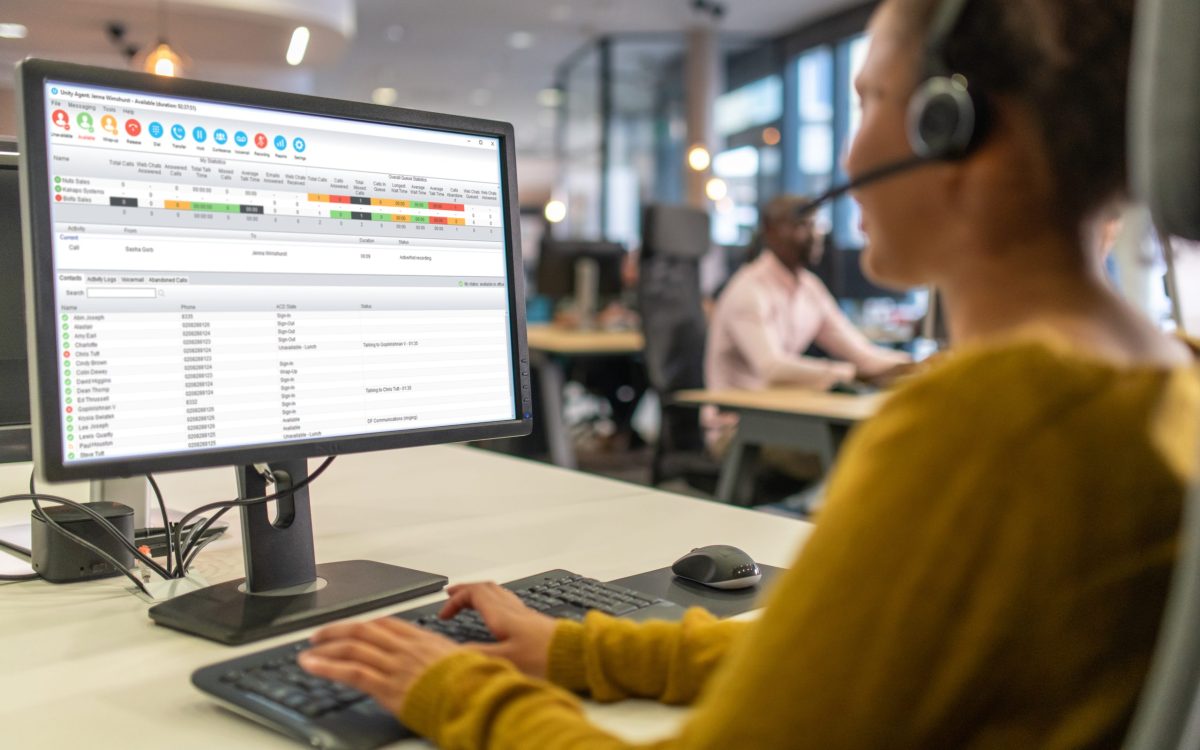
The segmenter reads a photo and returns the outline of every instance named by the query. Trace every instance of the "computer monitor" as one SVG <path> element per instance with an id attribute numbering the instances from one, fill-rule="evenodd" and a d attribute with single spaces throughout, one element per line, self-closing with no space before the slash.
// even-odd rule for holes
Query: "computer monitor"
<path id="1" fill-rule="evenodd" d="M 0 463 L 29 461 L 31 457 L 30 415 L 25 330 L 23 272 L 18 176 L 18 152 L 16 142 L 0 139 Z"/>
<path id="2" fill-rule="evenodd" d="M 528 434 L 532 421 L 525 335 L 513 131 L 510 124 L 29 59 L 18 68 L 27 273 L 30 277 L 30 366 L 36 468 L 50 480 L 75 480 L 233 464 L 245 499 L 265 496 L 264 463 L 282 495 L 273 520 L 262 503 L 241 508 L 247 577 L 156 604 L 149 613 L 157 623 L 225 642 L 248 641 L 427 593 L 445 585 L 443 576 L 365 561 L 315 564 L 307 486 L 297 488 L 311 457 Z"/>
<path id="3" fill-rule="evenodd" d="M 595 297 L 600 300 L 616 298 L 622 293 L 621 267 L 626 257 L 625 247 L 617 243 L 575 240 L 556 240 L 546 236 L 540 250 L 536 278 L 538 294 L 556 299 L 579 296 L 580 290 L 576 290 L 577 265 L 580 260 L 594 260 L 597 267 Z"/>

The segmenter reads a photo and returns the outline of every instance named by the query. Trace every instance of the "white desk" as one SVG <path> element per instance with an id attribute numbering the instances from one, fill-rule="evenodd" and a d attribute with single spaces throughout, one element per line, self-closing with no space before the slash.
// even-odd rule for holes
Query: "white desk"
<path id="1" fill-rule="evenodd" d="M 669 565 L 678 555 L 702 544 L 727 543 L 743 548 L 762 563 L 786 567 L 810 528 L 805 523 L 714 504 L 485 452 L 452 446 L 340 457 L 312 487 L 318 561 L 369 558 L 446 574 L 453 582 L 484 579 L 508 580 L 559 567 L 607 580 Z M 58 586 L 40 581 L 0 585 L 0 732 L 5 748 L 141 748 L 162 742 L 175 750 L 226 748 L 298 748 L 297 744 L 223 710 L 189 685 L 189 675 L 197 667 L 304 636 L 304 631 L 240 647 L 223 646 L 154 626 L 146 616 L 147 604 L 127 591 L 124 578 Z M 588 708 L 595 721 L 630 739 L 647 740 L 669 733 L 682 720 L 683 712 L 643 701 Z M 226 469 L 161 476 L 159 481 L 171 506 L 187 510 L 209 500 L 233 498 L 233 471 Z M 232 532 L 206 549 L 196 566 L 212 583 L 242 576 L 239 532 Z M 0 470 L 0 493 L 19 492 L 28 480 L 28 466 Z M 27 504 L 0 505 L 0 524 L 27 518 Z M 373 613 L 394 612 L 443 597 L 435 594 Z M 86 497 L 86 485 L 78 485 L 74 498 Z M 425 747 L 412 740 L 396 747 Z"/>

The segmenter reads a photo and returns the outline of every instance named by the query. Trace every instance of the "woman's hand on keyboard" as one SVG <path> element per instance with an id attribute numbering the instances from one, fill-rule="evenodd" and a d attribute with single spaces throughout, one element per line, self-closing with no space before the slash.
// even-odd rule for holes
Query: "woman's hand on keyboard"
<path id="1" fill-rule="evenodd" d="M 394 714 L 399 714 L 412 686 L 427 669 L 442 658 L 463 647 L 445 637 L 392 617 L 385 617 L 373 621 L 339 623 L 320 629 L 310 639 L 313 646 L 297 655 L 300 666 L 316 676 L 346 684 L 369 695 Z"/>
<path id="2" fill-rule="evenodd" d="M 446 590 L 451 597 L 438 615 L 444 619 L 452 617 L 461 610 L 470 608 L 477 610 L 496 639 L 495 643 L 466 644 L 466 647 L 487 655 L 501 657 L 511 662 L 524 673 L 539 678 L 546 678 L 550 644 L 558 624 L 556 619 L 529 608 L 512 592 L 494 583 L 474 583 L 451 586 Z"/>

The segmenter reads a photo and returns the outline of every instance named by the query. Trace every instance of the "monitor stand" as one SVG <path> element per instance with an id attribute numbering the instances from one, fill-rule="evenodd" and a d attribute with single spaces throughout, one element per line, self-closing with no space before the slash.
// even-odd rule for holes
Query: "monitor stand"
<path id="1" fill-rule="evenodd" d="M 448 583 L 445 576 L 364 560 L 316 564 L 308 486 L 290 492 L 291 484 L 308 475 L 304 459 L 269 464 L 275 482 L 271 490 L 260 472 L 251 466 L 238 468 L 239 495 L 244 499 L 283 492 L 275 502 L 276 519 L 269 518 L 270 503 L 241 507 L 246 578 L 211 586 L 150 607 L 149 614 L 154 623 L 227 644 L 245 643 L 330 621 L 441 590 Z"/>

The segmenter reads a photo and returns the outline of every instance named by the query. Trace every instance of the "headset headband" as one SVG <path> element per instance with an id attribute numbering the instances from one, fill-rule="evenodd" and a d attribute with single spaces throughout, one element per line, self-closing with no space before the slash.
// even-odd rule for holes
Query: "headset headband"
<path id="1" fill-rule="evenodd" d="M 925 73 L 927 78 L 940 77 L 949 77 L 953 72 L 946 61 L 945 52 L 951 37 L 956 30 L 970 0 L 944 0 L 938 6 L 929 29 L 926 47 L 926 68 Z"/>

